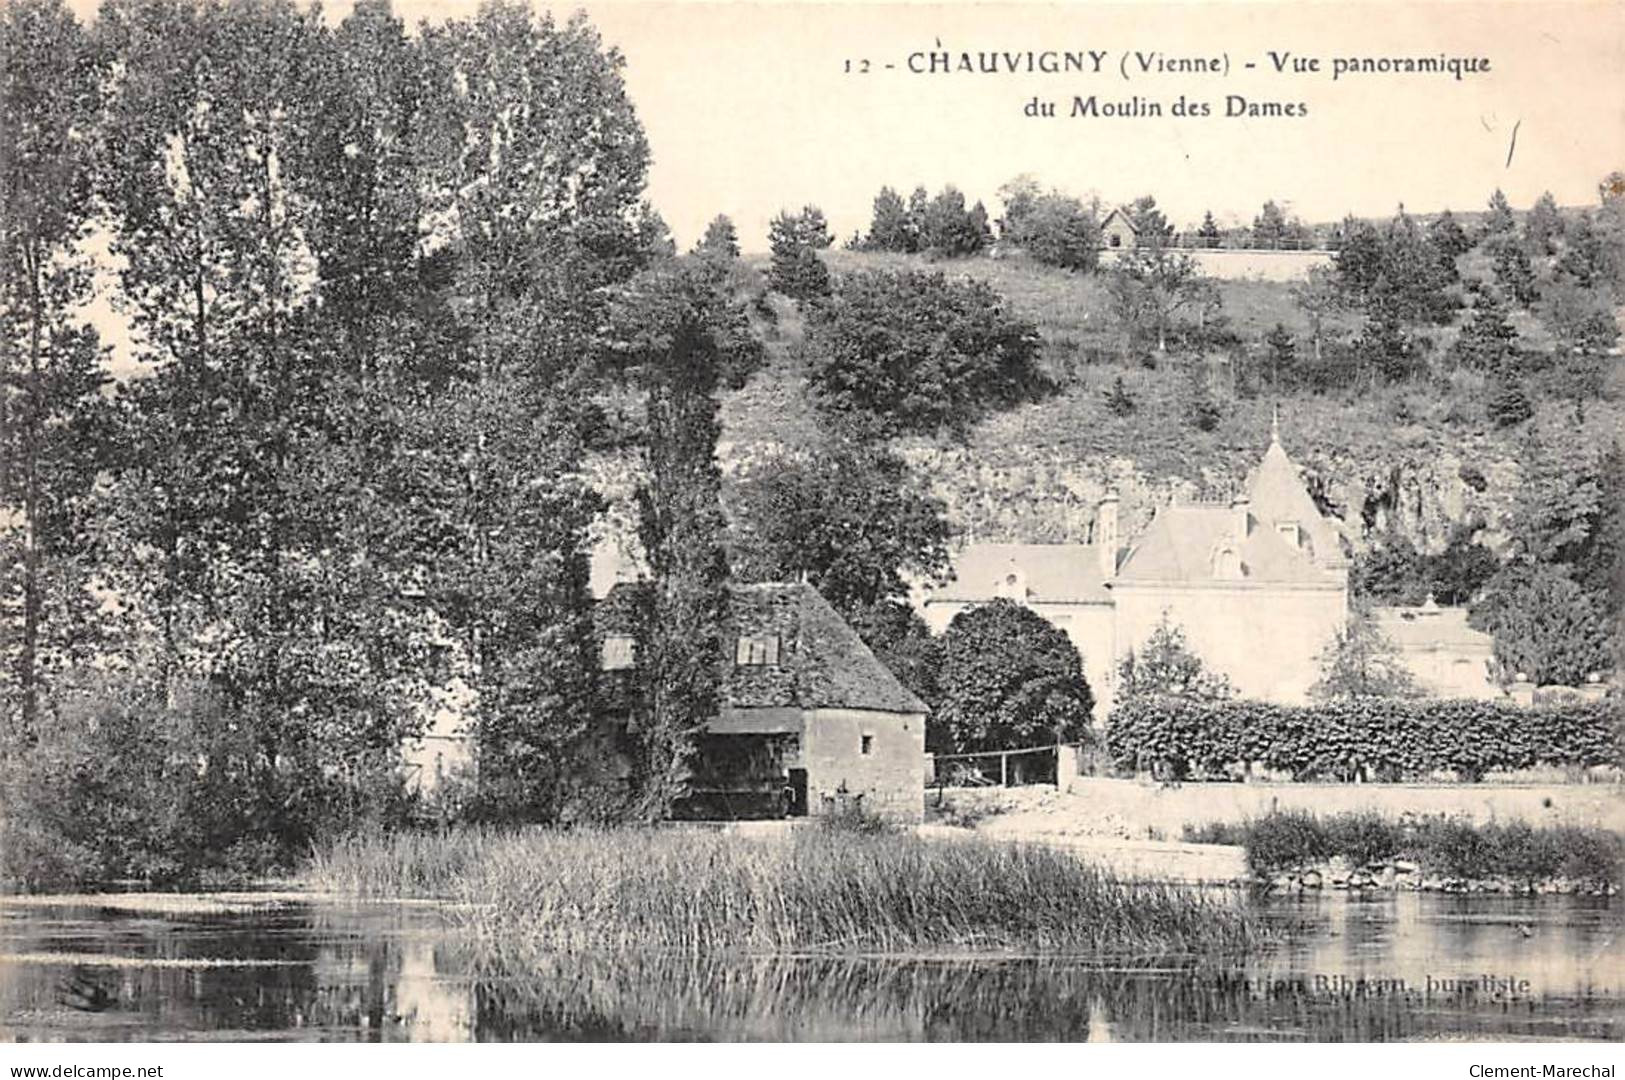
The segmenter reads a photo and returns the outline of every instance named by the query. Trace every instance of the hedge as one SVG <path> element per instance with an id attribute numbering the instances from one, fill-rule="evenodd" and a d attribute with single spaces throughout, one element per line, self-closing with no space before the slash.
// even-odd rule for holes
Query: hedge
<path id="1" fill-rule="evenodd" d="M 1417 778 L 1444 769 L 1472 779 L 1492 769 L 1520 769 L 1538 765 L 1577 766 L 1625 764 L 1625 743 L 1616 702 L 1569 702 L 1528 708 L 1502 702 L 1365 698 L 1307 706 L 1288 706 L 1252 701 L 1203 702 L 1170 696 L 1129 700 L 1114 709 L 1107 724 L 1107 748 L 1117 768 L 1134 771 L 1155 767 L 1177 775 L 1227 775 L 1257 761 L 1270 770 L 1289 772 L 1299 779 L 1352 779 L 1363 766 L 1375 776 L 1388 779 Z"/>

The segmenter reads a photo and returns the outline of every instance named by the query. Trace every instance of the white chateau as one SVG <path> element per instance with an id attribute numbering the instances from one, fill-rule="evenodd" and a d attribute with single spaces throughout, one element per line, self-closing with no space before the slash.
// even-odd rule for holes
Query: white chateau
<path id="1" fill-rule="evenodd" d="M 1272 430 L 1270 445 L 1241 493 L 1228 501 L 1176 504 L 1160 509 L 1144 532 L 1126 542 L 1118 534 L 1118 500 L 1111 494 L 1099 503 L 1090 544 L 971 544 L 953 559 L 954 581 L 916 596 L 919 610 L 934 633 L 941 633 L 961 610 L 1002 596 L 1022 603 L 1068 634 L 1084 659 L 1085 673 L 1097 700 L 1097 719 L 1110 712 L 1119 663 L 1128 652 L 1140 649 L 1165 616 L 1184 631 L 1191 647 L 1210 669 L 1227 675 L 1241 696 L 1285 703 L 1301 703 L 1319 676 L 1321 653 L 1348 616 L 1348 566 L 1339 531 L 1318 512 L 1276 431 Z"/>

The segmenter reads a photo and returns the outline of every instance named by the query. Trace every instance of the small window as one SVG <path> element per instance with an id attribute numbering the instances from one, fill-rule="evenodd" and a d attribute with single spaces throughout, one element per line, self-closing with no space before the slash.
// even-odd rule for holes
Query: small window
<path id="1" fill-rule="evenodd" d="M 860 753 L 863 755 L 871 755 L 873 746 L 873 736 L 869 734 L 862 734 L 860 740 Z"/>
<path id="2" fill-rule="evenodd" d="M 768 666 L 777 665 L 779 661 L 779 637 L 775 635 L 742 635 L 738 640 L 736 655 L 736 666 Z"/>
<path id="3" fill-rule="evenodd" d="M 632 636 L 622 635 L 609 635 L 604 639 L 601 655 L 601 670 L 609 671 L 632 669 L 635 665 L 635 644 Z"/>

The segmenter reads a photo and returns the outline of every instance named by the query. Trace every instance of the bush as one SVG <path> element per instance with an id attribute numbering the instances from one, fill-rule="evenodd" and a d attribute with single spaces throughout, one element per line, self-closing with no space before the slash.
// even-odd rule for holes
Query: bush
<path id="1" fill-rule="evenodd" d="M 861 272 L 844 277 L 836 296 L 811 310 L 806 352 L 809 382 L 822 409 L 837 416 L 856 416 L 873 424 L 881 434 L 932 433 L 945 429 L 962 432 L 986 413 L 1041 396 L 1052 387 L 1037 366 L 1040 337 L 1032 323 L 1009 312 L 1002 297 L 983 282 L 950 280 L 941 273 L 905 272 Z"/>
<path id="2" fill-rule="evenodd" d="M 1565 826 L 1535 828 L 1524 822 L 1478 825 L 1460 820 L 1429 818 L 1407 824 L 1387 821 L 1373 813 L 1335 815 L 1323 819 L 1302 811 L 1273 813 L 1241 826 L 1210 825 L 1202 829 L 1186 829 L 1187 840 L 1204 843 L 1240 843 L 1246 848 L 1249 871 L 1259 877 L 1306 869 L 1341 856 L 1354 868 L 1378 865 L 1403 857 L 1414 861 L 1429 875 L 1466 880 L 1507 880 L 1528 886 L 1563 878 L 1595 889 L 1620 882 L 1621 839 L 1606 829 Z"/>
<path id="3" fill-rule="evenodd" d="M 1286 706 L 1254 701 L 1207 702 L 1168 697 L 1125 700 L 1111 714 L 1106 738 L 1112 759 L 1119 769 L 1134 771 L 1156 766 L 1194 775 L 1222 776 L 1252 762 L 1302 778 L 1352 779 L 1363 769 L 1398 777 L 1422 777 L 1445 769 L 1474 780 L 1490 769 L 1519 769 L 1542 765 L 1618 765 L 1624 762 L 1621 724 L 1615 709 L 1605 702 L 1569 702 L 1525 708 L 1502 702 L 1358 698 L 1309 706 Z"/>
<path id="4" fill-rule="evenodd" d="M 343 830 L 362 820 L 399 819 L 407 803 L 393 768 L 314 761 L 294 752 L 272 765 L 254 738 L 252 725 L 203 691 L 183 688 L 172 706 L 161 690 L 124 677 L 97 675 L 71 682 L 50 701 L 50 720 L 37 744 L 9 758 L 0 775 L 0 887 L 27 892 L 94 887 L 125 880 L 165 888 L 236 885 L 288 867 L 326 830 Z"/>

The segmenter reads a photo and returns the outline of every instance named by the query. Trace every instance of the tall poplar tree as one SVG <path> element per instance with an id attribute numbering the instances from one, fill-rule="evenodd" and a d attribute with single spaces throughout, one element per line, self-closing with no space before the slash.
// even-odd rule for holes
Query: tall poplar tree
<path id="1" fill-rule="evenodd" d="M 97 105 L 97 70 L 86 37 L 59 0 L 19 0 L 0 9 L 0 583 L 0 748 L 29 745 L 37 735 L 49 674 L 82 653 L 94 618 L 87 588 L 90 565 L 86 512 L 97 463 L 95 425 L 101 376 L 96 335 L 81 325 L 74 310 L 91 296 L 92 274 L 83 243 L 90 228 L 93 130 Z"/>

